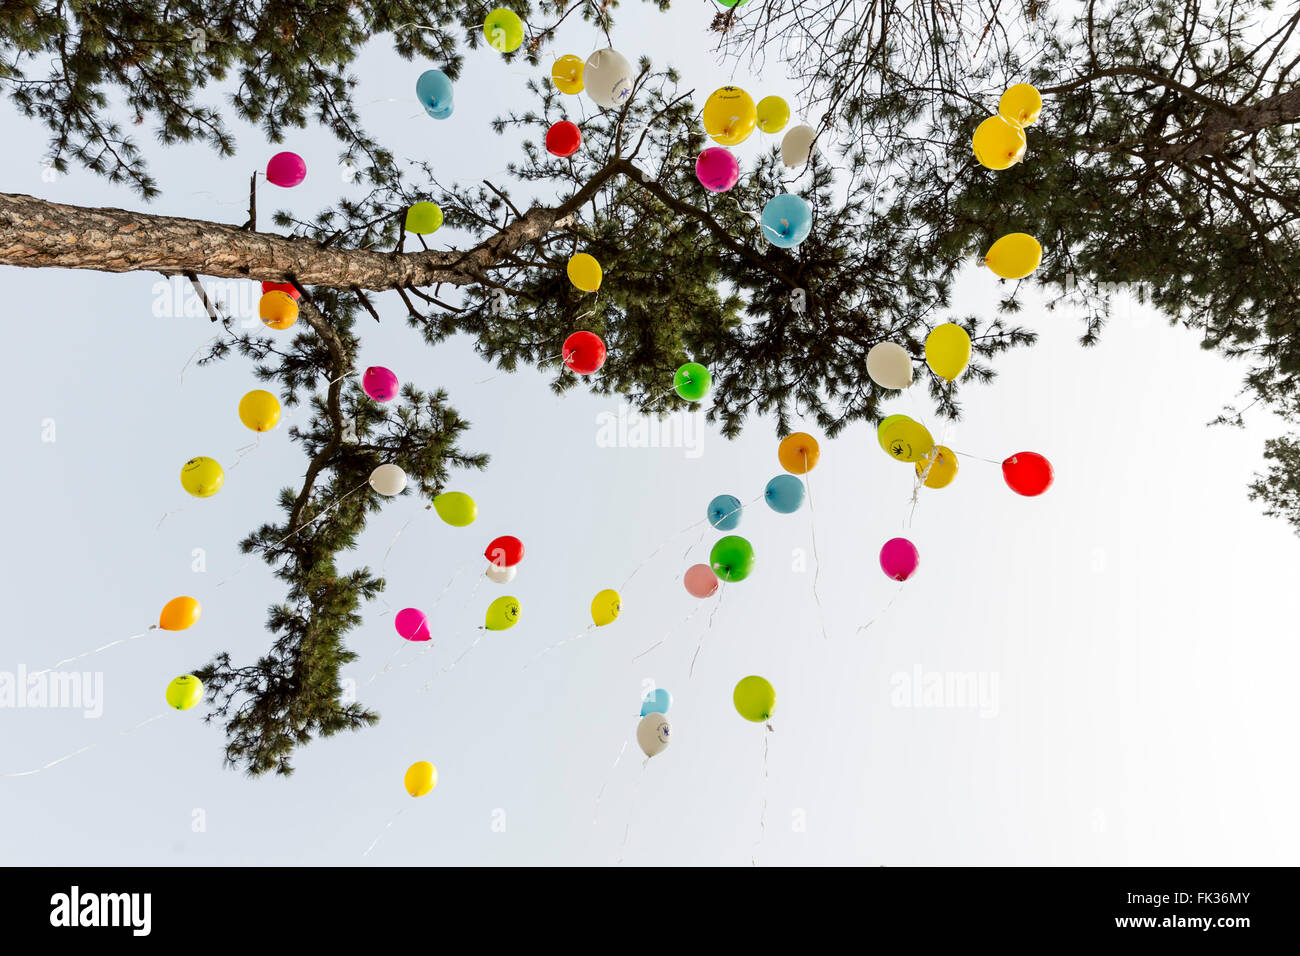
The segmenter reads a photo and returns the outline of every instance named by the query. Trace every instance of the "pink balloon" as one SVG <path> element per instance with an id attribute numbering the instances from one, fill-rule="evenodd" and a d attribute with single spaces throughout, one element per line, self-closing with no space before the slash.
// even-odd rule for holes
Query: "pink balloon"
<path id="1" fill-rule="evenodd" d="M 713 192 L 726 192 L 736 185 L 739 177 L 739 162 L 732 153 L 722 147 L 711 147 L 704 150 L 697 159 L 696 168 L 697 178 L 706 189 Z"/>
<path id="2" fill-rule="evenodd" d="M 267 181 L 274 185 L 286 188 L 297 186 L 304 181 L 306 174 L 306 165 L 301 156 L 288 151 L 275 154 L 268 163 L 266 170 Z"/>
<path id="3" fill-rule="evenodd" d="M 696 598 L 708 598 L 718 590 L 719 580 L 710 567 L 704 564 L 696 564 L 687 569 L 684 576 L 684 583 L 687 591 Z"/>
<path id="4" fill-rule="evenodd" d="M 919 553 L 914 544 L 906 538 L 892 538 L 884 544 L 880 553 L 880 564 L 885 574 L 894 580 L 905 581 L 916 571 L 919 565 Z"/>
<path id="5" fill-rule="evenodd" d="M 391 400 L 397 396 L 399 388 L 399 381 L 396 375 L 389 369 L 382 367 L 370 367 L 365 370 L 362 379 L 363 388 L 367 395 L 376 401 L 383 403 Z"/>
<path id="6" fill-rule="evenodd" d="M 407 608 L 398 612 L 395 618 L 395 627 L 400 636 L 409 641 L 431 641 L 427 618 L 423 611 L 413 608 Z"/>

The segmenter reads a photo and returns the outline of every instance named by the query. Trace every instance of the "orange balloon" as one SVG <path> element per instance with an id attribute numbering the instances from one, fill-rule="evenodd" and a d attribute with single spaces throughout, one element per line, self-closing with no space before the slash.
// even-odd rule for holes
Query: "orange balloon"
<path id="1" fill-rule="evenodd" d="M 181 596 L 173 599 L 167 603 L 161 611 L 158 626 L 164 630 L 175 631 L 185 630 L 197 622 L 201 612 L 201 605 L 197 599 L 187 596 Z"/>
<path id="2" fill-rule="evenodd" d="M 818 462 L 820 453 L 818 443 L 811 435 L 801 432 L 791 434 L 781 441 L 778 451 L 778 455 L 781 466 L 788 472 L 795 474 L 804 474 L 812 470 Z"/>
<path id="3" fill-rule="evenodd" d="M 289 328 L 297 321 L 299 310 L 298 303 L 291 297 L 285 293 L 277 290 L 272 290 L 262 295 L 259 301 L 259 316 L 265 325 L 273 329 L 281 330 Z"/>

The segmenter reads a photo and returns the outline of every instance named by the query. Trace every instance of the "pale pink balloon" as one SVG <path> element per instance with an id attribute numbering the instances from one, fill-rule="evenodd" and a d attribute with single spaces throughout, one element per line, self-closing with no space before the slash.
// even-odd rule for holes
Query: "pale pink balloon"
<path id="1" fill-rule="evenodd" d="M 739 162 L 732 153 L 722 147 L 710 147 L 701 152 L 697 159 L 696 168 L 697 177 L 703 186 L 711 192 L 726 192 L 736 185 L 739 177 Z"/>
<path id="2" fill-rule="evenodd" d="M 286 188 L 297 186 L 304 181 L 306 174 L 306 165 L 302 157 L 292 152 L 285 152 L 276 153 L 269 161 L 266 170 L 267 181 L 271 184 Z"/>
<path id="3" fill-rule="evenodd" d="M 395 620 L 395 627 L 400 636 L 409 641 L 431 641 L 431 636 L 426 615 L 420 610 L 413 608 L 405 608 L 397 613 Z"/>
<path id="4" fill-rule="evenodd" d="M 367 395 L 376 401 L 383 403 L 391 400 L 397 396 L 399 389 L 399 381 L 395 373 L 385 367 L 368 367 L 363 374 L 362 381 L 363 388 Z"/>
<path id="5" fill-rule="evenodd" d="M 899 537 L 891 539 L 884 544 L 880 553 L 880 564 L 885 574 L 894 580 L 905 581 L 916 571 L 919 565 L 919 552 L 913 543 L 907 539 Z"/>
<path id="6" fill-rule="evenodd" d="M 707 598 L 715 593 L 719 585 L 719 580 L 711 568 L 704 564 L 696 564 L 687 569 L 684 576 L 684 583 L 687 591 L 696 598 Z"/>

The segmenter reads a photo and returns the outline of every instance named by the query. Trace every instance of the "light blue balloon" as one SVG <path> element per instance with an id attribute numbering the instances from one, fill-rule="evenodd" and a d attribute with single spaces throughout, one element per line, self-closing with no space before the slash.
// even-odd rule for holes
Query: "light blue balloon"
<path id="1" fill-rule="evenodd" d="M 718 530 L 733 530 L 739 526 L 742 514 L 742 504 L 736 497 L 724 494 L 714 498 L 708 505 L 707 517 L 712 527 Z"/>
<path id="2" fill-rule="evenodd" d="M 812 210 L 808 203 L 801 197 L 788 193 L 775 196 L 765 205 L 761 217 L 763 235 L 771 244 L 783 248 L 793 248 L 805 240 L 811 232 Z"/>
<path id="3" fill-rule="evenodd" d="M 644 697 L 641 712 L 642 717 L 655 713 L 666 714 L 671 706 L 672 696 L 666 689 L 658 688 Z"/>
<path id="4" fill-rule="evenodd" d="M 417 81 L 416 94 L 421 104 L 429 115 L 436 119 L 446 119 L 451 116 L 454 108 L 454 90 L 452 82 L 442 71 L 435 69 L 424 72 Z"/>
<path id="5" fill-rule="evenodd" d="M 805 495 L 805 488 L 803 482 L 792 474 L 782 474 L 770 480 L 765 489 L 765 498 L 770 507 L 778 513 L 787 514 L 796 512 L 802 505 Z"/>

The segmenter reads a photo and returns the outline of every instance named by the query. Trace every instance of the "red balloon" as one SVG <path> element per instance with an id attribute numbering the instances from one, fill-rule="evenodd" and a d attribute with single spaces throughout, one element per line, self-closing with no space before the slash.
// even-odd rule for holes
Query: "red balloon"
<path id="1" fill-rule="evenodd" d="M 297 301 L 300 297 L 300 292 L 290 283 L 281 283 L 265 281 L 261 283 L 262 293 L 264 295 L 272 291 L 280 291 L 289 295 Z"/>
<path id="2" fill-rule="evenodd" d="M 580 130 L 575 124 L 569 121 L 559 121 L 550 127 L 545 138 L 546 149 L 552 154 L 562 158 L 571 156 L 579 149 L 582 139 Z"/>
<path id="3" fill-rule="evenodd" d="M 1005 482 L 1012 490 L 1023 496 L 1037 496 L 1046 491 L 1053 483 L 1054 475 L 1050 462 L 1042 455 L 1032 452 L 1021 452 L 1007 458 L 1002 465 Z"/>
<path id="4" fill-rule="evenodd" d="M 519 564 L 524 555 L 524 545 L 517 537 L 507 535 L 498 537 L 491 542 L 485 551 L 485 557 L 492 563 L 500 567 L 510 567 Z"/>
<path id="5" fill-rule="evenodd" d="M 571 334 L 564 342 L 562 350 L 564 364 L 577 373 L 584 375 L 593 373 L 603 366 L 607 355 L 606 346 L 600 337 L 589 331 L 582 331 Z"/>

